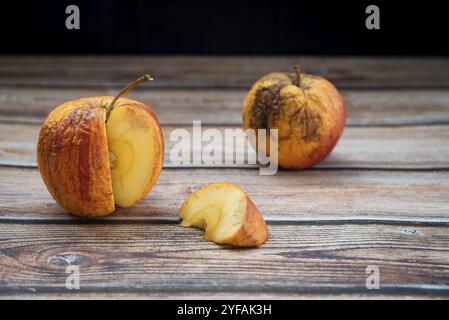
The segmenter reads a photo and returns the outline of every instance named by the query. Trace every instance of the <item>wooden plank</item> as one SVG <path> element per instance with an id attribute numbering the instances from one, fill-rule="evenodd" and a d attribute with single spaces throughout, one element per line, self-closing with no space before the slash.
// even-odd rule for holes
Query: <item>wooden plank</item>
<path id="1" fill-rule="evenodd" d="M 347 221 L 361 223 L 377 221 L 388 223 L 410 223 L 415 224 L 426 223 L 449 224 L 449 171 L 383 171 L 361 170 L 330 170 L 282 171 L 273 176 L 259 176 L 257 171 L 240 169 L 164 169 L 155 187 L 147 197 L 131 208 L 119 209 L 110 217 L 104 218 L 108 221 L 177 221 L 179 208 L 190 193 L 212 182 L 229 182 L 237 184 L 246 191 L 268 221 L 275 222 L 312 222 L 316 221 L 338 223 Z M 45 187 L 37 169 L 31 169 L 0 167 L 0 221 L 80 221 L 60 208 L 51 197 Z"/>
<path id="2" fill-rule="evenodd" d="M 52 292 L 34 292 L 9 293 L 5 290 L 0 296 L 2 300 L 58 300 L 62 299 L 67 300 L 114 300 L 119 299 L 128 300 L 133 299 L 170 300 L 245 300 L 249 299 L 266 300 L 355 300 L 363 299 L 364 300 L 448 300 L 448 294 L 434 292 L 424 293 L 397 291 L 399 292 L 380 293 L 376 290 L 371 290 L 364 293 L 339 293 L 336 290 L 334 293 L 322 292 L 273 293 L 241 292 L 184 292 L 180 291 L 174 292 L 112 292 L 104 291 L 94 292 L 74 291 L 62 292 L 58 291 Z"/>
<path id="3" fill-rule="evenodd" d="M 181 228 L 175 225 L 158 224 L 0 224 L 0 294 L 66 292 L 66 265 L 78 265 L 80 272 L 80 292 L 138 293 L 157 292 L 167 293 L 174 292 L 246 292 L 250 294 L 289 294 L 314 292 L 371 293 L 366 288 L 366 266 L 377 266 L 380 271 L 380 293 L 449 294 L 449 234 L 446 227 L 414 227 L 412 232 L 405 226 L 373 225 L 270 225 L 271 236 L 268 243 L 257 249 L 239 249 L 223 247 L 202 240 L 200 231 Z"/>
<path id="4" fill-rule="evenodd" d="M 424 89 L 408 90 L 347 90 L 342 91 L 347 107 L 347 126 L 374 125 L 378 126 L 391 125 L 409 125 L 449 123 L 449 90 L 428 90 Z M 151 105 L 162 124 L 176 125 L 181 124 L 191 124 L 195 120 L 200 120 L 206 125 L 241 125 L 241 109 L 246 90 L 236 89 L 221 90 L 213 89 L 156 89 L 150 88 L 146 90 L 134 90 L 130 97 Z M 37 122 L 41 123 L 46 115 L 56 106 L 65 101 L 83 97 L 107 95 L 114 95 L 117 90 L 112 88 L 89 88 L 77 89 L 69 88 L 9 87 L 0 87 L 0 120 L 5 121 Z"/>
<path id="5" fill-rule="evenodd" d="M 158 80 L 150 86 L 171 87 L 214 87 L 247 88 L 258 78 L 269 72 L 292 70 L 293 63 L 300 63 L 305 72 L 325 76 L 339 87 L 387 88 L 400 87 L 449 87 L 449 58 L 408 58 L 332 57 L 309 57 L 301 56 L 267 57 L 247 56 L 237 57 L 227 56 L 204 57 L 180 56 L 15 56 L 1 56 L 0 61 L 0 84 L 6 85 L 77 86 L 121 86 L 144 73 L 151 73 Z"/>
<path id="6" fill-rule="evenodd" d="M 431 126 L 379 127 L 350 127 L 346 128 L 342 138 L 331 155 L 321 163 L 316 168 L 361 168 L 384 169 L 449 169 L 449 125 L 436 125 Z M 22 124 L 0 123 L 0 164 L 20 166 L 36 166 L 36 146 L 39 130 L 39 124 Z M 170 161 L 170 153 L 174 145 L 179 143 L 178 137 L 170 135 L 176 127 L 164 126 L 163 129 L 166 143 L 165 156 L 165 167 L 178 166 Z M 232 141 L 225 141 L 224 131 L 226 127 L 216 126 L 223 134 L 223 149 L 226 154 L 235 152 L 243 156 L 254 153 L 253 149 L 247 145 L 244 150 L 239 151 L 232 147 Z M 201 152 L 201 145 L 190 148 L 192 154 Z M 185 165 L 189 167 L 208 167 L 205 163 L 197 165 Z M 244 164 L 237 167 L 258 167 L 253 165 Z M 192 127 L 180 126 L 182 128 L 192 132 Z M 214 167 L 230 167 L 230 165 L 222 164 Z M 188 146 L 189 141 L 183 141 L 181 145 Z M 204 141 L 202 148 L 208 145 L 209 141 Z M 212 127 L 201 126 L 205 130 Z M 221 144 L 216 142 L 217 147 Z"/>

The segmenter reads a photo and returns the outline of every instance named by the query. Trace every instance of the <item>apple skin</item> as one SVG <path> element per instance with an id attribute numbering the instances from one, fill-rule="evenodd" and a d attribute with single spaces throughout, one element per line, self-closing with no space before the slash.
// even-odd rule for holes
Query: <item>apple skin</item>
<path id="1" fill-rule="evenodd" d="M 232 244 L 236 244 L 243 247 L 253 247 L 258 246 L 264 244 L 268 240 L 269 236 L 268 228 L 266 223 L 261 214 L 255 205 L 250 198 L 246 194 L 246 209 L 244 218 L 244 222 L 238 231 L 230 238 L 226 239 L 225 243 Z"/>
<path id="2" fill-rule="evenodd" d="M 333 84 L 321 77 L 307 74 L 301 74 L 299 84 L 295 73 L 271 73 L 258 80 L 246 95 L 243 106 L 243 128 L 248 129 L 278 129 L 278 160 L 280 167 L 288 169 L 302 169 L 310 167 L 321 161 L 332 151 L 342 134 L 346 120 L 346 112 L 343 98 Z M 269 137 L 262 151 L 269 155 Z M 257 151 L 257 141 L 251 140 L 253 146 Z"/>
<path id="3" fill-rule="evenodd" d="M 55 108 L 47 117 L 40 131 L 37 147 L 37 163 L 44 182 L 53 198 L 67 211 L 76 215 L 86 217 L 100 217 L 112 213 L 115 209 L 112 187 L 106 128 L 106 108 L 114 97 L 104 96 L 68 101 Z M 152 111 L 142 103 L 126 98 L 120 98 L 115 106 L 130 105 L 148 113 L 154 121 L 148 124 L 157 127 L 155 140 L 157 148 L 155 154 L 159 155 L 156 159 L 151 180 L 146 187 L 146 195 L 158 179 L 163 164 L 164 146 L 163 135 L 156 117 Z"/>

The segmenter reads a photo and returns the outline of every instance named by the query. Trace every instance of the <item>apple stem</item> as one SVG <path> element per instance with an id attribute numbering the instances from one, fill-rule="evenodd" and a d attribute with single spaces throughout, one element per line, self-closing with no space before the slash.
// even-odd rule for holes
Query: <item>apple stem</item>
<path id="1" fill-rule="evenodd" d="M 300 87 L 301 77 L 301 70 L 300 65 L 296 63 L 293 67 L 294 67 L 296 74 L 297 82 L 297 86 Z"/>
<path id="2" fill-rule="evenodd" d="M 138 78 L 132 82 L 130 83 L 117 93 L 111 103 L 106 108 L 106 119 L 108 119 L 111 111 L 113 110 L 118 99 L 127 93 L 141 83 L 142 83 L 146 81 L 150 81 L 154 80 L 150 75 L 146 74 Z"/>

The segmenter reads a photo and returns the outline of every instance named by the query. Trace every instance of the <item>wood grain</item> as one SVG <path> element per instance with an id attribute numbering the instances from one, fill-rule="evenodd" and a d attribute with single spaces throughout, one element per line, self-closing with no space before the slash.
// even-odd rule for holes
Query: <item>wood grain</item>
<path id="1" fill-rule="evenodd" d="M 409 90 L 355 90 L 347 89 L 342 91 L 347 109 L 347 126 L 357 126 L 368 125 L 373 126 L 400 125 L 449 124 L 449 90 L 427 90 L 423 89 Z M 241 109 L 246 90 L 234 89 L 223 90 L 215 89 L 164 89 L 151 88 L 143 90 L 135 89 L 129 97 L 150 105 L 157 115 L 161 125 L 191 125 L 193 120 L 199 120 L 206 125 L 228 125 L 241 126 Z M 118 90 L 111 88 L 85 88 L 81 89 L 52 87 L 48 88 L 30 87 L 0 87 L 0 121 L 31 122 L 41 123 L 47 114 L 56 106 L 65 101 L 86 97 L 109 95 L 114 95 Z"/>
<path id="2" fill-rule="evenodd" d="M 318 168 L 361 168 L 384 169 L 449 169 L 449 125 L 436 126 L 413 126 L 380 128 L 376 127 L 350 127 L 346 128 L 342 138 L 333 152 L 326 160 L 316 166 Z M 36 144 L 40 126 L 36 124 L 22 124 L 0 123 L 0 164 L 19 166 L 36 166 Z M 165 156 L 165 167 L 175 167 L 179 165 L 170 162 L 170 153 L 174 145 L 182 142 L 183 146 L 188 147 L 189 141 L 181 141 L 175 136 L 170 135 L 177 128 L 164 125 L 163 129 L 166 143 Z M 247 144 L 244 150 L 239 151 L 232 147 L 232 141 L 225 141 L 224 131 L 231 128 L 220 126 L 214 126 L 223 134 L 222 149 L 227 155 L 235 153 L 245 157 L 255 152 Z M 190 147 L 191 159 L 193 153 L 200 153 L 209 142 L 205 140 L 201 146 L 194 146 Z M 207 167 L 207 162 L 197 165 L 187 164 L 186 167 Z M 236 167 L 235 165 L 218 164 L 213 167 Z M 179 128 L 192 132 L 191 126 L 180 126 Z M 257 168 L 257 166 L 246 164 L 236 166 L 247 168 L 251 167 Z M 213 146 L 220 146 L 220 142 L 214 142 Z M 201 126 L 205 131 L 211 127 Z"/>
<path id="3" fill-rule="evenodd" d="M 8 299 L 26 298 L 196 298 L 260 299 L 325 298 L 448 298 L 449 291 L 449 58 L 293 57 L 251 57 L 65 56 L 0 56 L 0 297 Z M 290 71 L 294 62 L 300 62 L 304 71 L 324 76 L 336 84 L 343 94 L 348 108 L 348 124 L 343 137 L 330 157 L 314 169 L 303 171 L 280 171 L 274 176 L 258 176 L 258 166 L 243 165 L 232 169 L 217 165 L 196 165 L 186 168 L 167 161 L 157 184 L 148 196 L 132 208 L 118 210 L 112 216 L 96 220 L 79 219 L 63 211 L 49 195 L 36 168 L 35 145 L 41 121 L 53 107 L 66 100 L 87 96 L 112 95 L 122 86 L 143 73 L 151 73 L 157 80 L 137 88 L 129 97 L 151 104 L 162 124 L 167 143 L 166 160 L 175 141 L 169 141 L 175 128 L 191 129 L 192 120 L 202 120 L 204 130 L 213 127 L 221 131 L 241 126 L 241 104 L 246 91 L 256 79 L 271 71 Z M 189 194 L 211 182 L 234 182 L 246 191 L 268 221 L 271 237 L 267 244 L 257 249 L 247 250 L 223 247 L 203 241 L 201 231 L 181 228 L 177 225 L 179 207 Z M 81 273 L 81 291 L 69 292 L 65 287 L 67 264 L 79 265 Z M 366 268 L 369 264 L 380 267 L 381 290 L 365 290 Z M 202 150 L 195 146 L 192 151 L 198 154 Z M 231 153 L 229 142 L 224 149 Z"/>
<path id="4" fill-rule="evenodd" d="M 376 265 L 380 271 L 380 293 L 405 292 L 419 294 L 449 294 L 449 235 L 445 228 L 374 225 L 270 225 L 271 236 L 268 243 L 257 249 L 238 249 L 218 246 L 202 240 L 200 231 L 180 228 L 176 225 L 152 224 L 0 224 L 0 294 L 66 292 L 66 265 L 77 265 L 80 269 L 80 293 L 99 292 L 119 293 L 174 292 L 246 292 L 248 297 L 262 293 L 275 295 L 290 293 L 330 292 L 370 294 L 365 286 L 367 265 Z"/>
<path id="5" fill-rule="evenodd" d="M 449 58 L 435 58 L 431 59 L 402 57 L 388 58 L 354 57 L 309 57 L 299 56 L 277 57 L 256 57 L 252 56 L 230 57 L 217 56 L 213 57 L 167 56 L 27 56 L 0 56 L 0 85 L 25 85 L 86 87 L 87 86 L 122 86 L 142 74 L 150 73 L 157 79 L 151 87 L 183 87 L 187 88 L 198 87 L 247 88 L 257 79 L 267 73 L 277 71 L 291 71 L 294 63 L 301 63 L 303 71 L 323 76 L 334 82 L 338 87 L 379 88 L 412 87 L 416 88 L 431 87 L 449 87 Z"/>
<path id="6" fill-rule="evenodd" d="M 422 290 L 422 292 L 404 292 L 404 290 L 399 290 L 395 292 L 380 292 L 372 290 L 366 292 L 352 293 L 343 292 L 339 293 L 338 290 L 308 292 L 278 292 L 267 293 L 238 291 L 230 292 L 223 291 L 209 292 L 211 291 L 203 292 L 179 291 L 173 292 L 150 291 L 130 292 L 112 292 L 104 290 L 100 290 L 96 292 L 74 291 L 63 292 L 59 291 L 47 292 L 39 292 L 33 293 L 31 288 L 28 292 L 14 292 L 10 290 L 11 294 L 5 291 L 0 294 L 2 300 L 66 300 L 135 300 L 149 299 L 154 300 L 246 300 L 250 299 L 263 300 L 362 300 L 448 300 L 448 295 L 443 292 L 428 291 Z M 180 301 L 181 307 L 184 302 Z"/>
<path id="7" fill-rule="evenodd" d="M 178 209 L 189 194 L 212 182 L 231 182 L 240 186 L 250 197 L 268 221 L 288 222 L 292 223 L 318 221 L 340 223 L 346 221 L 361 223 L 376 221 L 388 223 L 426 223 L 449 224 L 449 171 L 432 171 L 426 172 L 404 171 L 338 170 L 283 171 L 274 176 L 259 176 L 256 170 L 232 169 L 164 169 L 155 187 L 147 197 L 131 208 L 117 210 L 107 221 L 178 221 Z M 63 211 L 51 197 L 41 179 L 38 170 L 0 167 L 0 221 L 25 221 L 34 222 L 50 220 L 57 222 L 72 221 L 81 221 Z"/>

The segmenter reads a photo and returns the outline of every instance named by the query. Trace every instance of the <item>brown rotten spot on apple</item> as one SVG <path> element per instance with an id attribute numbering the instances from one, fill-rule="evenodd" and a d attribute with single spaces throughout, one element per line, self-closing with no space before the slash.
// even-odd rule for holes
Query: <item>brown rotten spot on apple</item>
<path id="1" fill-rule="evenodd" d="M 121 97 L 140 83 L 151 78 L 145 75 L 127 86 L 114 97 L 109 96 L 78 99 L 66 102 L 55 108 L 48 116 L 41 129 L 37 149 L 37 161 L 42 178 L 53 198 L 66 210 L 77 215 L 89 217 L 98 217 L 112 213 L 116 206 L 125 207 L 131 206 L 147 195 L 155 184 L 162 168 L 164 149 L 163 135 L 157 119 L 151 109 L 142 103 Z"/>
<path id="2" fill-rule="evenodd" d="M 295 73 L 271 73 L 258 80 L 246 95 L 243 106 L 243 125 L 245 129 L 278 129 L 278 147 L 279 163 L 280 167 L 298 169 L 310 167 L 324 159 L 332 150 L 338 141 L 343 131 L 346 119 L 345 107 L 341 96 L 336 88 L 328 81 L 321 77 L 301 73 L 299 66 L 295 65 Z M 261 151 L 269 155 L 269 137 L 267 134 L 267 143 Z M 257 140 L 250 141 L 256 149 Z"/>

